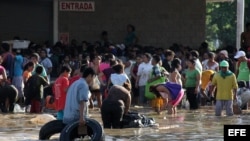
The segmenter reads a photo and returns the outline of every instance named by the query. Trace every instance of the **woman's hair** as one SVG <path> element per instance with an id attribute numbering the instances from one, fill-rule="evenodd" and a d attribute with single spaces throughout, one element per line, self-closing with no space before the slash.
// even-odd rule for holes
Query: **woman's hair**
<path id="1" fill-rule="evenodd" d="M 145 53 L 142 55 L 146 56 L 150 61 L 151 57 L 151 54 L 149 53 Z"/>
<path id="2" fill-rule="evenodd" d="M 212 52 L 209 52 L 208 54 L 208 58 L 214 58 L 215 56 L 216 55 Z"/>
<path id="3" fill-rule="evenodd" d="M 157 64 L 161 62 L 161 57 L 158 55 L 153 55 L 153 57 L 152 57 L 155 61 Z"/>
<path id="4" fill-rule="evenodd" d="M 167 49 L 169 50 L 166 50 L 164 54 L 165 56 L 166 57 L 171 56 L 175 56 L 175 55 L 174 51 Z"/>
<path id="5" fill-rule="evenodd" d="M 108 62 L 113 58 L 112 54 L 108 53 L 106 53 L 101 57 L 103 57 L 102 60 L 104 62 Z"/>
<path id="6" fill-rule="evenodd" d="M 90 62 L 93 62 L 95 58 L 100 57 L 98 54 L 91 53 L 89 57 L 90 58 Z"/>
<path id="7" fill-rule="evenodd" d="M 60 73 L 69 72 L 73 71 L 72 70 L 69 66 L 65 65 L 67 66 L 63 66 L 61 69 Z"/>
<path id="8" fill-rule="evenodd" d="M 157 92 L 157 87 L 160 85 L 153 85 L 149 87 L 149 91 L 156 95 L 156 97 L 161 97 L 160 93 L 159 92 L 158 90 Z"/>
<path id="9" fill-rule="evenodd" d="M 31 61 L 29 61 L 29 62 L 25 64 L 24 69 L 25 70 L 27 70 L 30 66 L 34 66 L 34 63 Z"/>
<path id="10" fill-rule="evenodd" d="M 117 64 L 112 67 L 115 73 L 120 73 L 124 70 L 124 66 L 121 64 Z"/>
<path id="11" fill-rule="evenodd" d="M 172 62 L 171 63 L 171 69 L 172 67 L 171 72 L 172 72 L 181 65 L 181 60 L 178 58 L 174 58 Z"/>
<path id="12" fill-rule="evenodd" d="M 199 52 L 197 50 L 193 50 L 191 51 L 190 52 L 190 53 L 193 57 L 194 58 L 198 59 L 199 55 Z"/>
<path id="13" fill-rule="evenodd" d="M 193 64 L 197 63 L 196 62 L 196 59 L 194 58 L 190 59 L 187 60 Z"/>

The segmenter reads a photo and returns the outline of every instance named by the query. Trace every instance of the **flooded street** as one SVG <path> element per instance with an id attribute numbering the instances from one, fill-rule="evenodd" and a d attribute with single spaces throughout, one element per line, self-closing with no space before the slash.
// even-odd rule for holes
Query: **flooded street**
<path id="1" fill-rule="evenodd" d="M 158 127 L 134 128 L 116 129 L 104 129 L 105 141 L 153 141 L 151 140 L 160 141 L 164 141 L 168 140 L 175 141 L 180 140 L 187 141 L 191 140 L 210 141 L 216 141 L 223 140 L 223 129 L 225 124 L 239 124 L 250 125 L 250 111 L 243 111 L 243 115 L 235 115 L 231 117 L 214 117 L 214 108 L 210 106 L 206 106 L 196 111 L 191 111 L 184 109 L 178 110 L 178 114 L 176 116 L 166 115 L 165 112 L 158 116 L 151 108 L 145 108 L 135 107 L 131 108 L 131 111 L 139 112 L 141 114 L 154 118 L 159 125 Z M 14 114 L 0 114 L 0 140 L 9 141 L 38 141 L 39 131 L 42 125 L 52 119 L 53 119 L 53 116 L 46 117 L 46 116 L 42 116 L 38 118 L 38 115 L 27 114 L 21 113 L 16 113 Z M 95 109 L 90 111 L 90 117 L 98 121 L 102 124 L 100 116 L 100 111 Z M 51 140 L 58 141 L 59 134 L 53 136 Z"/>

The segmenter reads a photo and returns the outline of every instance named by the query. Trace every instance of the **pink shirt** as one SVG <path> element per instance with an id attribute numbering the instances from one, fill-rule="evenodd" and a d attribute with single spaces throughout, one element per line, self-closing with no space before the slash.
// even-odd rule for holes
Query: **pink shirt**
<path id="1" fill-rule="evenodd" d="M 99 66 L 100 72 L 104 72 L 102 71 L 110 67 L 110 64 L 108 63 L 102 62 L 102 64 L 101 62 Z M 105 82 L 106 78 L 104 74 L 102 77 L 102 81 L 103 79 Z"/>

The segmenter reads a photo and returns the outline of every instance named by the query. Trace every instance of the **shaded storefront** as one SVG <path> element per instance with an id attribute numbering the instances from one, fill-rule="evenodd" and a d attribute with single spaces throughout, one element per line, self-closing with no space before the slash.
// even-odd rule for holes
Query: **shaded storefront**
<path id="1" fill-rule="evenodd" d="M 0 40 L 8 40 L 16 36 L 29 39 L 35 42 L 41 43 L 47 40 L 54 42 L 59 40 L 61 34 L 66 35 L 69 41 L 75 39 L 80 42 L 84 40 L 91 42 L 93 42 L 100 39 L 100 35 L 103 30 L 108 31 L 110 39 L 115 43 L 122 43 L 126 34 L 126 24 L 133 24 L 136 28 L 136 32 L 139 38 L 139 44 L 146 45 L 152 45 L 162 47 L 168 47 L 175 43 L 197 47 L 205 38 L 205 15 L 206 1 L 196 0 L 187 1 L 179 0 L 162 0 L 156 1 L 147 0 L 142 2 L 140 1 L 129 0 L 125 1 L 121 0 L 108 0 L 104 1 L 100 0 L 89 0 L 91 1 L 75 0 L 2 0 L 0 3 Z M 67 2 L 78 3 L 71 6 L 67 5 Z M 84 5 L 78 4 L 84 1 Z M 65 5 L 60 5 L 63 1 Z"/>

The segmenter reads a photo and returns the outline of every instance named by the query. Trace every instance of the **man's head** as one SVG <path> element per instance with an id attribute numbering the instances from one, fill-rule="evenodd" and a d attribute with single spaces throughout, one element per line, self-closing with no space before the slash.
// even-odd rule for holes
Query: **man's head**
<path id="1" fill-rule="evenodd" d="M 39 65 L 38 65 L 35 70 L 36 74 L 40 75 L 40 73 L 41 75 L 43 71 L 43 67 Z"/>
<path id="2" fill-rule="evenodd" d="M 245 52 L 241 50 L 242 51 L 238 51 L 234 57 L 236 59 L 240 61 L 244 61 L 246 56 Z"/>
<path id="3" fill-rule="evenodd" d="M 224 59 L 228 58 L 228 51 L 226 50 L 221 50 L 219 53 L 219 57 L 222 59 Z"/>
<path id="4" fill-rule="evenodd" d="M 46 58 L 47 56 L 47 51 L 44 49 L 43 48 L 40 52 L 41 59 L 42 58 Z"/>
<path id="5" fill-rule="evenodd" d="M 31 56 L 31 61 L 36 64 L 37 64 L 40 58 L 38 54 L 37 53 L 33 53 Z"/>
<path id="6" fill-rule="evenodd" d="M 93 68 L 89 67 L 87 68 L 83 71 L 82 77 L 86 80 L 86 81 L 89 85 L 93 83 L 94 78 L 96 75 L 96 74 Z"/>
<path id="7" fill-rule="evenodd" d="M 229 65 L 229 63 L 225 60 L 224 60 L 220 62 L 219 67 L 220 65 L 220 70 L 224 72 L 228 71 Z"/>

